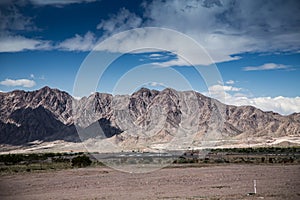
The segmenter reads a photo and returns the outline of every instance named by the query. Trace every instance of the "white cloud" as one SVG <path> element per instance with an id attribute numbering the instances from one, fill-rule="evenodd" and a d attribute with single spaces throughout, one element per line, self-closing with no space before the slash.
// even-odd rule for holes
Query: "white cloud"
<path id="1" fill-rule="evenodd" d="M 81 97 L 73 96 L 74 99 L 79 100 L 83 97 Z"/>
<path id="2" fill-rule="evenodd" d="M 147 56 L 147 58 L 151 60 L 155 60 L 170 59 L 172 56 L 176 56 L 169 53 L 153 53 Z"/>
<path id="3" fill-rule="evenodd" d="M 239 92 L 243 89 L 241 88 L 237 88 L 230 86 L 216 85 L 209 87 L 209 92 L 204 92 L 203 94 L 211 97 L 217 99 L 226 104 L 238 106 L 245 106 L 250 105 L 258 108 L 264 111 L 271 111 L 279 113 L 285 115 L 291 114 L 296 112 L 300 112 L 300 97 L 284 97 L 280 96 L 276 97 L 250 97 L 247 95 Z"/>
<path id="4" fill-rule="evenodd" d="M 226 95 L 226 103 L 239 106 L 244 105 L 251 105 L 261 109 L 261 110 L 266 111 L 272 111 L 277 112 L 284 115 L 291 114 L 296 112 L 300 112 L 300 97 L 294 97 L 294 98 L 278 96 L 279 97 L 261 97 L 251 98 L 244 96 L 237 96 Z"/>
<path id="5" fill-rule="evenodd" d="M 300 16 L 295 14 L 299 12 L 299 4 L 294 1 L 276 0 L 268 1 L 220 1 L 216 0 L 212 1 L 207 0 L 203 1 L 191 0 L 187 2 L 179 0 L 169 1 L 154 0 L 149 2 L 142 3 L 143 17 L 124 8 L 120 9 L 118 13 L 109 16 L 108 20 L 103 20 L 97 25 L 97 29 L 104 30 L 104 35 L 99 39 L 92 32 L 87 32 L 84 36 L 76 35 L 55 46 L 46 41 L 27 38 L 11 34 L 5 34 L 10 37 L 1 37 L 1 52 L 8 52 L 39 49 L 48 49 L 57 48 L 61 50 L 74 51 L 90 51 L 96 42 L 101 41 L 115 33 L 133 28 L 150 26 L 153 27 L 164 27 L 174 29 L 188 35 L 202 46 L 209 54 L 212 58 L 201 62 L 198 55 L 194 53 L 195 49 L 171 36 L 167 38 L 154 32 L 147 32 L 143 35 L 139 35 L 124 37 L 120 39 L 119 43 L 113 43 L 111 47 L 107 47 L 105 50 L 117 51 L 123 53 L 137 43 L 143 42 L 146 45 L 158 41 L 164 46 L 172 48 L 176 54 L 184 51 L 189 53 L 191 58 L 190 62 L 195 65 L 200 64 L 207 65 L 217 62 L 221 62 L 240 59 L 237 55 L 246 52 L 270 52 L 291 51 L 298 52 L 300 44 L 300 31 L 299 27 Z M 11 16 L 7 17 L 6 13 L 0 15 L 0 28 L 7 31 L 14 30 L 27 30 L 35 28 L 30 18 L 22 15 L 16 9 Z M 30 0 L 34 5 L 65 5 L 75 3 L 92 2 L 95 0 Z M 176 65 L 180 65 L 184 62 L 178 58 L 164 64 L 165 66 Z M 150 52 L 146 48 L 139 52 Z M 13 45 L 8 45 L 12 42 Z"/>
<path id="6" fill-rule="evenodd" d="M 35 78 L 34 74 L 30 74 L 30 78 L 34 79 Z"/>
<path id="7" fill-rule="evenodd" d="M 155 62 L 152 64 L 158 66 L 163 67 L 179 66 L 188 66 L 196 63 L 192 63 L 188 62 L 180 57 L 178 57 L 174 59 L 169 60 L 171 61 L 159 62 Z M 206 64 L 210 63 L 208 62 L 209 63 L 205 63 Z M 199 63 L 202 64 L 203 64 L 203 63 Z"/>
<path id="8" fill-rule="evenodd" d="M 300 44 L 299 16 L 293 13 L 298 13 L 299 5 L 294 1 L 288 1 L 278 0 L 261 2 L 257 1 L 200 1 L 192 0 L 187 2 L 179 0 L 167 1 L 153 0 L 155 1 L 143 3 L 143 7 L 145 10 L 142 23 L 141 18 L 134 13 L 127 11 L 121 10 L 117 15 L 113 15 L 110 19 L 101 22 L 98 27 L 106 31 L 105 39 L 110 34 L 136 27 L 143 27 L 147 26 L 156 27 L 164 27 L 174 29 L 186 34 L 191 37 L 208 51 L 212 59 L 200 62 L 197 55 L 192 54 L 196 50 L 177 40 L 178 38 L 170 36 L 167 38 L 154 32 L 147 32 L 143 35 L 139 35 L 124 37 L 120 39 L 119 43 L 113 43 L 109 50 L 122 52 L 136 43 L 144 42 L 146 47 L 148 43 L 160 41 L 161 46 L 172 47 L 175 53 L 183 51 L 190 52 L 192 59 L 190 64 L 211 64 L 215 62 L 221 62 L 240 59 L 237 55 L 246 52 L 267 52 L 290 51 L 298 51 Z M 165 66 L 182 64 L 182 60 L 178 58 L 164 64 Z M 277 9 L 279 4 L 282 9 Z"/>
<path id="9" fill-rule="evenodd" d="M 225 103 L 225 99 L 229 96 L 232 96 L 228 93 L 238 92 L 242 90 L 242 88 L 239 88 L 231 86 L 224 85 L 218 84 L 210 86 L 209 85 L 208 90 L 210 92 L 204 92 L 203 94 L 219 100 L 224 103 Z"/>
<path id="10" fill-rule="evenodd" d="M 265 64 L 260 66 L 248 66 L 243 68 L 244 71 L 255 71 L 270 70 L 285 69 L 287 69 L 291 67 L 282 64 L 268 63 Z"/>
<path id="11" fill-rule="evenodd" d="M 235 81 L 233 80 L 230 80 L 226 81 L 226 84 L 233 85 L 231 84 L 235 84 Z"/>
<path id="12" fill-rule="evenodd" d="M 229 86 L 223 85 L 225 86 L 219 85 L 214 85 L 209 87 L 209 91 L 216 91 L 214 92 L 223 91 L 231 91 L 236 92 L 241 90 L 243 88 L 232 87 L 234 86 Z"/>
<path id="13" fill-rule="evenodd" d="M 294 25 L 299 23 L 299 17 L 294 14 L 298 12 L 299 6 L 295 1 L 289 1 L 277 0 L 260 2 L 258 1 L 213 1 L 218 3 L 208 5 L 208 1 L 191 1 L 187 2 L 178 0 L 172 1 L 157 1 L 150 2 L 146 7 L 148 11 L 146 16 L 150 19 L 147 24 L 151 25 L 171 28 L 185 33 L 191 36 L 206 48 L 210 53 L 214 59 L 220 57 L 221 55 L 226 56 L 244 52 L 262 51 L 293 50 L 299 49 L 299 28 Z M 280 4 L 280 9 L 277 8 Z"/>
<path id="14" fill-rule="evenodd" d="M 22 31 L 33 31 L 38 29 L 32 21 L 32 18 L 25 16 L 19 11 L 18 7 L 11 2 L 4 2 L 0 9 L 0 52 L 16 52 L 26 50 L 34 50 L 47 49 L 51 48 L 50 42 L 42 40 L 29 38 L 15 34 L 13 32 Z"/>
<path id="15" fill-rule="evenodd" d="M 152 58 L 162 57 L 163 55 L 162 54 L 154 53 L 152 54 L 150 54 L 149 57 Z"/>
<path id="16" fill-rule="evenodd" d="M 34 39 L 30 39 L 22 36 L 18 36 L 8 35 L 3 34 L 1 35 L 0 36 L 0 52 L 15 52 L 27 50 L 41 50 L 50 49 L 52 48 L 49 42 L 49 41 L 38 40 Z"/>
<path id="17" fill-rule="evenodd" d="M 75 34 L 75 37 L 67 39 L 60 44 L 55 46 L 53 42 L 44 40 L 26 37 L 16 34 L 16 31 L 34 31 L 39 30 L 34 24 L 31 17 L 27 17 L 21 13 L 18 7 L 19 3 L 22 6 L 26 5 L 26 2 L 16 2 L 6 1 L 1 3 L 4 5 L 0 7 L 0 52 L 18 52 L 28 50 L 49 50 L 56 49 L 72 51 L 87 51 L 91 50 L 96 41 L 94 34 L 88 31 L 83 37 Z M 32 0 L 31 2 L 36 5 L 62 5 L 75 3 L 90 2 L 95 0 L 71 0 L 67 1 L 61 0 Z"/>
<path id="18" fill-rule="evenodd" d="M 164 84 L 159 82 L 152 82 L 148 84 L 149 86 L 156 87 L 160 86 L 164 87 L 168 87 Z"/>
<path id="19" fill-rule="evenodd" d="M 0 7 L 0 28 L 1 32 L 8 31 L 24 31 L 24 30 L 28 31 L 33 30 L 37 30 L 37 28 L 32 21 L 32 18 L 27 16 L 24 16 L 15 5 L 11 2 L 3 2 L 4 5 Z"/>
<path id="20" fill-rule="evenodd" d="M 87 32 L 84 36 L 81 36 L 77 34 L 72 38 L 67 39 L 60 43 L 57 47 L 59 49 L 70 51 L 89 51 L 93 49 L 95 44 L 96 44 L 96 39 L 95 35 L 91 32 Z"/>
<path id="21" fill-rule="evenodd" d="M 121 8 L 117 15 L 112 15 L 109 20 L 103 20 L 97 25 L 97 29 L 101 29 L 106 32 L 110 34 L 115 33 L 133 28 L 139 27 L 141 25 L 142 21 L 142 19 L 135 14 L 124 8 Z"/>
<path id="22" fill-rule="evenodd" d="M 8 86 L 19 86 L 28 88 L 32 87 L 36 85 L 35 81 L 27 79 L 15 79 L 17 80 L 9 79 L 5 79 L 5 80 L 0 82 L 1 85 Z"/>
<path id="23" fill-rule="evenodd" d="M 117 52 L 121 53 L 132 52 L 133 49 L 136 52 L 147 52 L 168 51 L 174 54 L 180 56 L 175 59 L 165 62 L 161 63 L 162 66 L 168 66 L 175 65 L 179 66 L 184 65 L 209 65 L 215 62 L 208 54 L 206 50 L 202 48 L 202 46 L 197 43 L 191 38 L 176 31 L 168 29 L 150 27 L 142 29 L 137 29 L 129 31 L 122 32 L 100 43 L 101 45 L 95 47 L 95 50 L 104 51 Z M 232 60 L 239 59 L 236 57 L 223 57 L 218 57 L 218 62 L 228 60 Z"/>

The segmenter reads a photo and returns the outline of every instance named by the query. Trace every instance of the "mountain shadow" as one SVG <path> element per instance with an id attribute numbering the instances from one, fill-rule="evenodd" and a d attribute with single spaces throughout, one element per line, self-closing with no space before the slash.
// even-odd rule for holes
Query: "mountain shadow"
<path id="1" fill-rule="evenodd" d="M 79 139 L 74 125 L 66 125 L 61 122 L 48 110 L 41 106 L 35 108 L 22 108 L 15 111 L 11 113 L 10 118 L 14 123 L 8 123 L 0 122 L 0 143 L 4 144 L 21 145 L 34 141 L 38 140 L 43 141 L 49 141 L 62 140 L 75 142 L 80 140 Z"/>
<path id="2" fill-rule="evenodd" d="M 103 139 L 112 137 L 115 135 L 117 135 L 123 132 L 123 131 L 111 125 L 111 123 L 108 119 L 102 118 L 91 124 L 87 127 L 83 129 L 79 130 L 78 130 L 80 135 L 80 139 L 84 141 L 85 140 L 92 138 L 96 138 Z"/>

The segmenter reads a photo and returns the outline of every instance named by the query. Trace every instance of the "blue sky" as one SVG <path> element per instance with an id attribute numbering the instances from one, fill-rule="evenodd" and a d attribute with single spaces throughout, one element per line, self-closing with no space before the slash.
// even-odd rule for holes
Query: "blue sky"
<path id="1" fill-rule="evenodd" d="M 219 0 L 162 1 L 156 0 L 151 1 L 87 0 L 15 0 L 11 1 L 3 0 L 0 4 L 0 91 L 5 92 L 17 89 L 28 90 L 36 90 L 46 85 L 66 91 L 75 96 L 89 95 L 93 91 L 112 93 L 130 93 L 140 87 L 146 87 L 157 89 L 172 87 L 178 90 L 186 90 L 193 89 L 216 98 L 221 90 L 225 95 L 225 103 L 237 105 L 252 105 L 267 111 L 271 110 L 283 114 L 289 114 L 300 111 L 299 83 L 300 71 L 300 1 L 266 0 L 249 1 Z M 82 66 L 89 61 L 89 56 L 93 49 L 102 55 L 117 54 L 122 55 L 109 65 L 96 87 L 79 94 L 74 93 L 74 84 Z M 175 34 L 167 35 L 159 31 L 152 31 L 144 27 L 166 28 L 188 37 L 204 49 L 199 54 L 194 47 Z M 204 71 L 214 67 L 220 72 L 221 80 L 206 84 L 205 79 L 198 74 L 194 67 Z M 101 42 L 110 39 L 116 34 L 124 34 L 115 42 L 101 46 Z M 169 51 L 150 50 L 145 48 L 157 43 Z M 136 52 L 126 53 L 141 44 L 146 47 Z M 127 31 L 134 28 L 139 28 L 144 34 Z M 100 66 L 101 60 L 93 63 L 96 71 Z M 86 84 L 94 79 L 87 77 Z M 90 72 L 91 77 L 98 73 Z M 100 42 L 101 48 L 96 49 Z M 207 56 L 201 55 L 205 51 Z M 188 58 L 181 55 L 188 55 Z"/>

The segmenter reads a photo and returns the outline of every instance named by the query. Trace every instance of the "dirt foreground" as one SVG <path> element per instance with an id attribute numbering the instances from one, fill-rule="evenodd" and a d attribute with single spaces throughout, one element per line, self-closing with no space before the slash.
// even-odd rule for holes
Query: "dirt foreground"
<path id="1" fill-rule="evenodd" d="M 30 173 L 19 174 L 0 176 L 0 199 L 62 199 L 300 199 L 300 165 L 225 165 L 221 166 L 212 166 L 197 168 L 188 167 L 184 168 L 172 168 L 162 169 L 154 172 L 141 174 L 133 174 L 121 172 L 107 168 L 86 168 L 67 170 L 52 172 Z M 253 192 L 253 180 L 257 181 L 257 194 L 252 196 L 246 195 L 250 192 Z"/>

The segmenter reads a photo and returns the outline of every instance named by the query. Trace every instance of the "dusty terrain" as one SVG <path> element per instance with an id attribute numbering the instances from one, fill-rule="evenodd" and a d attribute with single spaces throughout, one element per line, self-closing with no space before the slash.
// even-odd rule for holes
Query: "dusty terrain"
<path id="1" fill-rule="evenodd" d="M 224 165 L 222 166 L 212 166 L 197 168 L 187 167 L 162 169 L 154 172 L 141 174 L 133 174 L 125 173 L 106 168 L 86 168 L 67 170 L 52 172 L 28 173 L 0 176 L 0 199 L 4 200 L 7 199 L 300 199 L 300 165 Z M 257 194 L 253 196 L 247 196 L 247 193 L 253 192 L 253 179 L 257 180 Z"/>
<path id="2" fill-rule="evenodd" d="M 18 146 L 14 145 L 0 145 L 0 154 L 11 154 L 22 153 L 20 154 L 28 153 L 32 153 L 67 152 L 86 152 L 87 150 L 83 143 L 77 142 L 79 143 L 68 142 L 61 140 L 51 142 L 46 142 L 36 141 L 24 146 L 22 145 Z M 287 147 L 292 146 L 290 147 L 300 146 L 300 136 L 282 136 L 284 137 L 273 138 L 271 137 L 267 139 L 265 138 L 247 138 L 247 140 L 233 140 L 219 141 L 215 143 L 213 148 L 248 148 L 253 147 L 251 148 L 262 147 Z M 163 147 L 158 144 L 155 149 L 144 149 L 151 152 L 151 151 L 155 152 L 158 149 Z M 193 149 L 199 149 L 194 145 Z M 200 149 L 203 148 L 201 145 Z"/>

